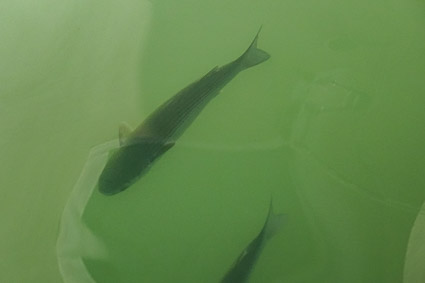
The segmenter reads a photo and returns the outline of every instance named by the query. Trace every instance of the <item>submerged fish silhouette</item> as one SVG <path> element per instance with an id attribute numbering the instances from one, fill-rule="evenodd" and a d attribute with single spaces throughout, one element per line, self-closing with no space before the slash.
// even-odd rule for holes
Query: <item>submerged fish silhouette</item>
<path id="1" fill-rule="evenodd" d="M 259 257 L 267 241 L 275 235 L 283 226 L 285 218 L 285 214 L 274 214 L 273 208 L 272 201 L 270 201 L 268 216 L 260 232 L 241 253 L 232 266 L 225 275 L 220 282 L 223 283 L 242 283 L 247 282 L 250 274 L 254 268 L 255 264 Z"/>
<path id="2" fill-rule="evenodd" d="M 247 50 L 238 59 L 223 66 L 214 68 L 199 80 L 194 82 L 183 89 L 164 103 L 152 113 L 133 131 L 126 126 L 122 125 L 119 132 L 120 147 L 111 153 L 106 165 L 101 174 L 98 181 L 98 188 L 104 195 L 113 195 L 126 189 L 145 173 L 155 160 L 173 146 L 175 142 L 193 121 L 212 98 L 216 96 L 225 85 L 229 82 L 241 71 L 266 61 L 271 55 L 256 47 L 259 31 Z"/>

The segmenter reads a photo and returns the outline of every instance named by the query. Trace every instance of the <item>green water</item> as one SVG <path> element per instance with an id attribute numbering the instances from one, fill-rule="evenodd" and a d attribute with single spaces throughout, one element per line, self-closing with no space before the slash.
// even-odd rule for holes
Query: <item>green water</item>
<path id="1" fill-rule="evenodd" d="M 276 212 L 285 213 L 288 219 L 283 231 L 267 243 L 252 273 L 250 282 L 396 282 L 415 283 L 425 282 L 425 179 L 425 135 L 422 125 L 425 120 L 425 55 L 424 51 L 425 3 L 418 0 L 396 1 L 271 1 L 214 0 L 150 1 L 5 1 L 0 4 L 0 131 L 0 187 L 2 195 L 0 199 L 0 282 L 87 282 L 87 275 L 97 282 L 219 282 L 236 258 L 263 226 L 271 194 Z M 270 60 L 239 75 L 206 108 L 173 148 L 160 159 L 146 176 L 125 192 L 108 198 L 91 189 L 111 145 L 106 143 L 117 138 L 119 125 L 123 120 L 135 126 L 166 99 L 216 66 L 225 64 L 239 56 L 248 46 L 261 24 L 263 26 L 258 45 L 272 55 Z M 79 259 L 85 269 L 72 270 L 58 267 L 68 259 Z M 68 274 L 73 274 L 78 281 L 71 281 Z"/>

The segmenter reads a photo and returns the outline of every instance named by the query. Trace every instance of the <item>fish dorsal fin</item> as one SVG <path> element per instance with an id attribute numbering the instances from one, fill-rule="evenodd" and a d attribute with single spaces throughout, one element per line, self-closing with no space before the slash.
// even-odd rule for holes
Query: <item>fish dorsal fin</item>
<path id="1" fill-rule="evenodd" d="M 119 143 L 121 147 L 126 141 L 128 137 L 132 131 L 131 127 L 128 124 L 124 122 L 122 122 L 119 127 Z"/>

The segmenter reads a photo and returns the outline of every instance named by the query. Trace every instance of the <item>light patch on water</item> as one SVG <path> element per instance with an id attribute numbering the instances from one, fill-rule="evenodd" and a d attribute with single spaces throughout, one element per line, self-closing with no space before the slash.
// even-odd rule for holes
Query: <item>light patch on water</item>
<path id="1" fill-rule="evenodd" d="M 410 237 L 407 248 L 407 253 L 406 253 L 403 279 L 403 283 L 408 283 L 425 282 L 425 220 L 425 202 L 418 214 L 414 224 L 411 231 Z"/>
<path id="2" fill-rule="evenodd" d="M 91 150 L 88 159 L 63 211 L 58 239 L 56 249 L 59 266 L 62 277 L 65 283 L 94 283 L 96 282 L 91 276 L 82 260 L 83 258 L 105 258 L 108 254 L 107 250 L 101 241 L 82 221 L 85 209 L 96 187 L 98 178 L 108 158 L 109 151 L 118 147 L 118 139 L 95 147 Z"/>

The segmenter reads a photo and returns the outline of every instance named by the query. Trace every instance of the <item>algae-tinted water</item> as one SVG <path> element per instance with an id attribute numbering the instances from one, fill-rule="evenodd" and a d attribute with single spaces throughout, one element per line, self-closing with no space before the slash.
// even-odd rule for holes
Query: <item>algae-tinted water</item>
<path id="1" fill-rule="evenodd" d="M 0 282 L 62 282 L 70 270 L 58 269 L 64 255 L 77 258 L 94 281 L 101 282 L 218 282 L 236 258 L 262 227 L 272 194 L 276 212 L 288 214 L 285 229 L 267 244 L 251 276 L 251 282 L 418 282 L 424 281 L 423 203 L 425 198 L 423 170 L 425 162 L 423 124 L 425 57 L 423 51 L 424 5 L 423 1 L 204 1 L 85 1 L 63 2 L 43 0 L 35 2 L 2 1 L 0 12 L 1 58 L 0 85 L 1 201 Z M 155 164 L 147 175 L 127 191 L 112 197 L 106 197 L 93 190 L 91 186 L 111 144 L 102 144 L 117 138 L 119 124 L 123 120 L 135 126 L 166 99 L 216 66 L 232 61 L 246 49 L 260 25 L 264 25 L 258 44 L 272 56 L 269 61 L 238 76 L 211 103 L 174 147 Z M 89 279 L 80 273 L 79 282 Z"/>

